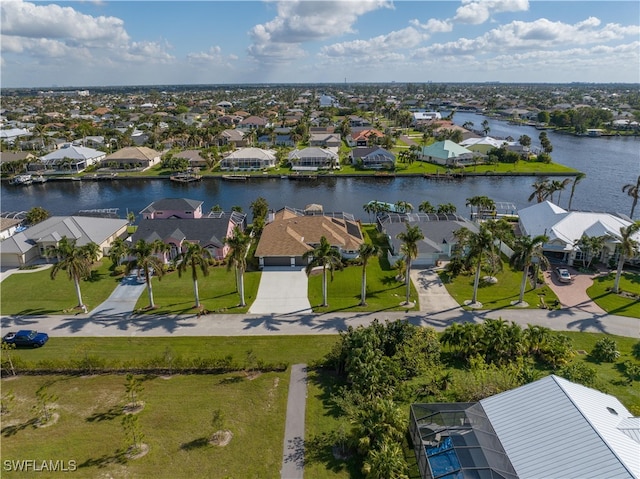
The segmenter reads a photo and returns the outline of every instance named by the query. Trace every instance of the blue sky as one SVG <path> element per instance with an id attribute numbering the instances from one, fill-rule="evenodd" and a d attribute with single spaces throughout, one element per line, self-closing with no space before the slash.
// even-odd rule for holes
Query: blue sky
<path id="1" fill-rule="evenodd" d="M 221 1 L 92 1 L 58 2 L 3 0 L 0 6 L 1 57 L 0 68 L 2 87 L 19 87 L 254 83 L 364 82 L 617 82 L 640 83 L 640 1 L 607 1 L 462 0 L 458 1 L 319 0 Z"/>

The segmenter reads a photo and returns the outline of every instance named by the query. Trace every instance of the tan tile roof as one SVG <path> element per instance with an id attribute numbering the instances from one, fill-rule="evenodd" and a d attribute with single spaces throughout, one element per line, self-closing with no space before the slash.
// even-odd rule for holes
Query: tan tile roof
<path id="1" fill-rule="evenodd" d="M 277 256 L 299 256 L 314 248 L 310 245 L 320 244 L 320 237 L 325 236 L 330 244 L 345 250 L 356 250 L 363 243 L 362 239 L 347 233 L 347 223 L 357 227 L 356 223 L 339 218 L 333 218 L 326 216 L 310 216 L 300 215 L 288 209 L 284 209 L 277 212 L 273 221 L 265 226 L 256 250 L 256 256 L 260 257 Z"/>

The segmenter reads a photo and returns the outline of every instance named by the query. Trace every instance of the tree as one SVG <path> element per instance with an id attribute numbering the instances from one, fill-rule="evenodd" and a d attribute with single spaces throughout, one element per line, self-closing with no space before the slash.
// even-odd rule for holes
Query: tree
<path id="1" fill-rule="evenodd" d="M 45 384 L 36 391 L 36 404 L 34 407 L 39 416 L 39 422 L 42 424 L 46 424 L 51 420 L 52 416 L 51 412 L 54 408 L 54 403 L 58 399 L 56 395 L 49 392 L 47 385 Z"/>
<path id="2" fill-rule="evenodd" d="M 413 205 L 410 203 L 405 201 L 399 200 L 394 205 L 396 212 L 401 213 L 409 213 L 413 211 Z"/>
<path id="3" fill-rule="evenodd" d="M 456 206 L 454 204 L 450 203 L 446 203 L 444 204 L 440 204 L 438 205 L 436 213 L 439 214 L 455 214 L 457 210 Z"/>
<path id="4" fill-rule="evenodd" d="M 127 253 L 129 249 L 126 243 L 122 238 L 118 237 L 112 243 L 109 249 L 109 258 L 114 266 L 119 266 L 123 258 Z"/>
<path id="5" fill-rule="evenodd" d="M 596 236 L 590 237 L 584 234 L 575 244 L 579 247 L 582 254 L 582 263 L 584 267 L 589 268 L 595 256 L 600 253 L 604 245 L 607 236 Z"/>
<path id="6" fill-rule="evenodd" d="M 467 198 L 465 206 L 476 207 L 476 220 L 479 220 L 481 217 L 481 210 L 486 211 L 495 211 L 495 202 L 490 198 L 486 196 L 473 196 L 475 197 Z"/>
<path id="7" fill-rule="evenodd" d="M 132 373 L 128 373 L 125 378 L 125 398 L 128 406 L 134 407 L 138 406 L 140 402 L 138 396 L 143 390 L 143 386 L 141 378 L 137 378 Z"/>
<path id="8" fill-rule="evenodd" d="M 41 207 L 33 207 L 26 213 L 25 218 L 26 221 L 29 225 L 33 225 L 43 221 L 50 217 L 50 213 L 45 209 Z"/>
<path id="9" fill-rule="evenodd" d="M 359 248 L 358 252 L 358 256 L 361 262 L 362 266 L 361 298 L 360 306 L 366 305 L 366 271 L 367 265 L 370 259 L 379 256 L 381 252 L 380 248 L 376 245 L 368 243 L 363 243 Z"/>
<path id="10" fill-rule="evenodd" d="M 571 210 L 571 205 L 575 190 L 576 187 L 579 182 L 586 177 L 586 174 L 582 172 L 578 172 L 574 178 L 571 189 L 570 196 L 568 204 L 568 210 Z"/>
<path id="11" fill-rule="evenodd" d="M 435 207 L 428 201 L 424 201 L 418 206 L 418 211 L 425 213 L 435 213 L 436 211 Z"/>
<path id="12" fill-rule="evenodd" d="M 410 275 L 411 263 L 418 255 L 418 242 L 424 239 L 424 235 L 418 225 L 412 226 L 407 223 L 406 226 L 406 231 L 400 233 L 395 237 L 402 242 L 401 251 L 403 254 L 406 266 L 405 278 L 406 288 L 406 298 L 405 305 L 410 305 Z"/>
<path id="13" fill-rule="evenodd" d="M 268 203 L 263 197 L 259 197 L 252 202 L 250 206 L 252 211 L 253 221 L 253 229 L 257 235 L 262 231 L 268 211 Z"/>
<path id="14" fill-rule="evenodd" d="M 127 444 L 127 452 L 133 454 L 140 452 L 142 449 L 144 436 L 142 432 L 137 415 L 131 414 L 125 414 L 122 419 L 122 425 L 125 433 Z"/>
<path id="15" fill-rule="evenodd" d="M 244 292 L 244 273 L 246 269 L 246 257 L 251 241 L 251 237 L 245 233 L 237 226 L 233 229 L 233 236 L 224 238 L 224 243 L 228 245 L 230 249 L 228 256 L 228 269 L 234 266 L 236 273 L 236 284 L 237 290 L 240 296 L 240 306 L 242 307 L 246 306 Z"/>
<path id="16" fill-rule="evenodd" d="M 535 198 L 539 204 L 544 201 L 549 197 L 550 191 L 550 182 L 546 179 L 537 179 L 532 186 L 534 190 L 530 196 L 528 197 L 528 201 L 530 202 Z"/>
<path id="17" fill-rule="evenodd" d="M 527 148 L 531 146 L 531 141 L 532 143 L 531 137 L 530 137 L 527 135 L 521 135 L 518 140 L 518 143 L 525 148 Z"/>
<path id="18" fill-rule="evenodd" d="M 134 269 L 142 270 L 146 284 L 149 301 L 149 308 L 152 309 L 155 307 L 151 282 L 151 269 L 155 272 L 160 280 L 164 273 L 164 263 L 156 254 L 161 248 L 158 242 L 150 243 L 140 238 L 136 243 L 129 251 L 129 254 L 135 258 L 128 263 L 126 271 L 128 275 Z"/>
<path id="19" fill-rule="evenodd" d="M 315 266 L 322 266 L 322 279 L 323 307 L 328 307 L 327 296 L 327 284 L 326 273 L 328 269 L 333 280 L 333 272 L 336 268 L 340 270 L 343 268 L 341 256 L 339 252 L 331 246 L 326 237 L 322 236 L 318 245 L 311 250 L 307 251 L 303 254 L 303 259 L 307 260 L 306 272 L 308 276 Z"/>
<path id="20" fill-rule="evenodd" d="M 620 357 L 620 353 L 617 347 L 616 341 L 610 338 L 602 338 L 597 341 L 594 346 L 590 354 L 593 359 L 598 362 L 613 362 Z"/>
<path id="21" fill-rule="evenodd" d="M 491 129 L 489 125 L 489 123 L 487 119 L 486 119 L 482 121 L 481 125 L 484 136 L 487 136 Z"/>
<path id="22" fill-rule="evenodd" d="M 520 293 L 518 303 L 524 305 L 524 295 L 530 266 L 535 261 L 549 263 L 542 251 L 542 245 L 550 240 L 546 235 L 540 235 L 535 237 L 525 236 L 521 236 L 516 239 L 514 247 L 514 252 L 509 261 L 511 265 L 517 268 L 523 269 L 523 275 L 520 288 Z"/>
<path id="23" fill-rule="evenodd" d="M 489 229 L 485 224 L 481 224 L 479 231 L 475 233 L 465 228 L 458 229 L 460 246 L 466 250 L 467 259 L 471 262 L 475 260 L 476 268 L 474 281 L 473 294 L 471 304 L 477 304 L 477 293 L 483 261 L 486 253 L 493 253 L 494 238 Z"/>
<path id="24" fill-rule="evenodd" d="M 627 184 L 622 187 L 622 193 L 626 192 L 633 200 L 630 214 L 630 218 L 633 218 L 634 212 L 640 196 L 640 177 L 639 175 L 636 184 Z"/>
<path id="25" fill-rule="evenodd" d="M 621 239 L 618 248 L 619 257 L 615 279 L 613 288 L 613 292 L 617 294 L 619 291 L 619 284 L 625 260 L 634 256 L 638 252 L 639 246 L 638 242 L 632 238 L 640 229 L 640 221 L 637 221 L 628 226 L 620 228 Z"/>
<path id="26" fill-rule="evenodd" d="M 565 188 L 571 181 L 569 178 L 567 178 L 561 181 L 559 180 L 554 180 L 550 182 L 549 189 L 550 197 L 550 201 L 553 202 L 553 197 L 556 191 L 558 192 L 558 200 L 556 204 L 560 205 L 560 197 L 561 193 Z"/>
<path id="27" fill-rule="evenodd" d="M 84 308 L 80 286 L 80 280 L 89 278 L 91 271 L 91 260 L 86 249 L 82 247 L 78 247 L 75 240 L 70 240 L 65 236 L 59 241 L 58 246 L 49 252 L 48 255 L 57 257 L 58 260 L 51 270 L 50 275 L 52 281 L 62 269 L 66 271 L 69 279 L 74 281 L 75 288 L 78 302 L 77 308 Z"/>
<path id="28" fill-rule="evenodd" d="M 198 284 L 198 268 L 204 276 L 208 276 L 209 272 L 209 261 L 211 258 L 211 252 L 197 243 L 188 243 L 186 244 L 186 248 L 178 257 L 179 261 L 178 266 L 178 272 L 180 277 L 189 267 L 191 270 L 195 301 L 195 308 L 201 308 L 200 302 Z"/>

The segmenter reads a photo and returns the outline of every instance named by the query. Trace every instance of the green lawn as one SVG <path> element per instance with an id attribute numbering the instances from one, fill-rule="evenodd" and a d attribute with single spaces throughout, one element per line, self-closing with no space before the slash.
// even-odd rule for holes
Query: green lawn
<path id="1" fill-rule="evenodd" d="M 209 267 L 209 275 L 205 277 L 199 270 L 198 281 L 200 301 L 205 309 L 211 312 L 224 313 L 246 313 L 251 303 L 255 300 L 261 275 L 260 271 L 246 272 L 244 277 L 246 307 L 239 307 L 240 298 L 236 290 L 235 274 L 234 270 L 227 271 L 226 266 Z M 153 314 L 177 314 L 194 313 L 195 298 L 190 270 L 179 276 L 176 270 L 165 274 L 161 279 L 154 277 L 152 281 L 154 300 L 157 308 L 149 312 Z M 142 310 L 150 305 L 146 289 L 136 304 L 136 310 Z"/>
<path id="2" fill-rule="evenodd" d="M 397 271 L 390 267 L 386 254 L 387 243 L 379 234 L 374 225 L 369 224 L 362 227 L 366 241 L 375 243 L 382 249 L 383 253 L 379 258 L 372 258 L 369 262 L 367 268 L 367 306 L 359 306 L 360 302 L 362 275 L 362 266 L 356 265 L 349 266 L 341 271 L 335 271 L 333 282 L 327 271 L 328 299 L 329 306 L 325 308 L 321 307 L 322 301 L 322 273 L 320 269 L 310 276 L 308 290 L 309 301 L 315 312 L 333 312 L 337 311 L 356 312 L 366 311 L 373 312 L 389 310 L 396 311 L 403 311 L 408 309 L 399 305 L 406 300 L 406 288 L 405 283 L 398 282 L 395 278 Z M 411 283 L 411 300 L 417 304 L 412 310 L 418 310 L 418 297 L 415 288 Z"/>
<path id="3" fill-rule="evenodd" d="M 609 313 L 616 315 L 640 318 L 640 274 L 628 272 L 624 272 L 621 277 L 619 287 L 622 292 L 630 293 L 636 295 L 636 298 L 615 294 L 609 290 L 613 287 L 615 276 L 615 272 L 606 276 L 602 276 L 595 278 L 594 283 L 591 287 L 587 289 L 587 293 L 596 304 Z"/>
<path id="4" fill-rule="evenodd" d="M 77 302 L 74 283 L 68 277 L 65 271 L 60 271 L 54 281 L 50 277 L 50 269 L 39 269 L 25 273 L 14 274 L 2 281 L 1 288 L 2 294 L 1 299 L 2 315 L 35 315 L 64 314 L 65 310 L 70 310 L 76 306 Z M 117 285 L 119 278 L 110 275 L 111 261 L 104 259 L 95 265 L 91 278 L 81 282 L 81 291 L 84 302 L 90 310 L 106 300 Z"/>
<path id="5" fill-rule="evenodd" d="M 480 282 L 476 299 L 483 304 L 483 309 L 495 310 L 512 307 L 510 302 L 519 300 L 520 287 L 523 271 L 512 269 L 505 264 L 502 271 L 494 275 L 499 281 L 495 284 L 491 284 Z M 448 291 L 459 304 L 463 305 L 466 300 L 471 300 L 473 292 L 474 275 L 460 275 L 452 279 L 443 271 L 440 276 Z M 542 295 L 546 304 L 552 304 L 558 299 L 554 292 L 547 286 L 539 286 L 534 290 L 528 284 L 525 293 L 524 300 L 529 304 L 529 308 L 538 308 L 540 303 L 540 295 Z"/>

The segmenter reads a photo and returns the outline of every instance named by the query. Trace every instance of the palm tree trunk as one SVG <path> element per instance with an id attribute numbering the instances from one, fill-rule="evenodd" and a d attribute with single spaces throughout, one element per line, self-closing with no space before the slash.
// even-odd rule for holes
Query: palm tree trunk
<path id="1" fill-rule="evenodd" d="M 328 306 L 327 295 L 327 288 L 326 271 L 326 267 L 327 266 L 323 265 L 323 284 L 322 282 L 323 289 L 322 287 L 323 295 L 323 307 L 327 307 Z"/>
<path id="2" fill-rule="evenodd" d="M 84 303 L 83 303 L 79 279 L 76 277 L 74 277 L 74 281 L 78 303 L 78 307 L 82 307 Z"/>
<path id="3" fill-rule="evenodd" d="M 477 301 L 477 292 L 479 284 L 481 269 L 481 256 L 479 256 L 474 282 L 472 301 L 472 304 L 475 304 Z"/>
<path id="4" fill-rule="evenodd" d="M 529 265 L 527 264 L 524 269 L 523 276 L 520 289 L 519 302 L 519 303 L 523 303 L 524 301 L 524 295 L 526 286 L 526 282 L 528 277 Z"/>
<path id="5" fill-rule="evenodd" d="M 241 270 L 237 273 L 239 273 L 239 287 L 238 287 L 240 295 L 240 306 L 242 307 L 246 306 L 244 291 L 244 284 L 243 271 Z"/>
<path id="6" fill-rule="evenodd" d="M 193 280 L 194 291 L 195 303 L 195 307 L 198 308 L 200 307 L 200 300 L 199 295 L 198 280 L 196 279 Z"/>
<path id="7" fill-rule="evenodd" d="M 407 259 L 406 270 L 405 275 L 406 275 L 405 279 L 406 285 L 406 305 L 409 305 L 410 299 L 410 277 L 411 259 L 409 255 L 407 255 Z"/>
<path id="8" fill-rule="evenodd" d="M 363 266 L 362 274 L 361 293 L 361 301 L 360 305 L 362 305 L 362 306 L 366 305 L 366 263 L 364 263 Z"/>
<path id="9" fill-rule="evenodd" d="M 148 268 L 145 267 L 144 272 L 146 282 L 149 301 L 149 306 L 151 309 L 155 308 L 154 300 L 153 295 L 151 283 L 151 279 L 149 273 Z"/>
<path id="10" fill-rule="evenodd" d="M 617 269 L 613 288 L 613 292 L 617 294 L 618 292 L 619 294 L 619 283 L 621 276 L 623 268 L 625 258 L 623 254 L 621 252 L 620 254 L 617 267 Z"/>

